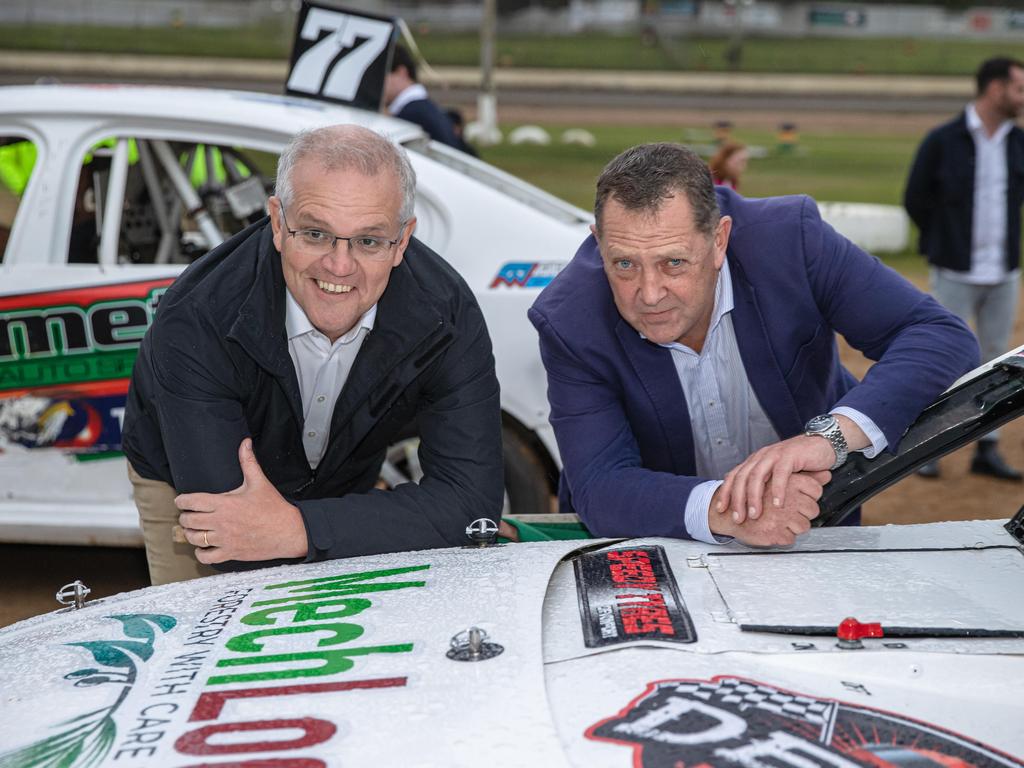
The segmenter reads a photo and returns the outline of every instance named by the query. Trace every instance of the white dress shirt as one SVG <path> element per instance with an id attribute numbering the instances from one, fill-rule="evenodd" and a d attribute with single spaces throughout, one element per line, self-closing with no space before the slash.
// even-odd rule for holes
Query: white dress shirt
<path id="1" fill-rule="evenodd" d="M 1008 173 L 1007 164 L 1007 137 L 1013 125 L 1011 120 L 1004 121 L 990 138 L 972 102 L 966 107 L 966 122 L 975 144 L 975 167 L 973 200 L 971 269 L 966 272 L 941 269 L 942 275 L 956 281 L 980 285 L 989 285 L 1002 282 L 1011 277 L 1006 268 L 1007 204 Z"/>
<path id="2" fill-rule="evenodd" d="M 779 441 L 779 437 L 753 391 L 739 351 L 731 316 L 734 305 L 733 290 L 729 265 L 726 259 L 716 281 L 714 309 L 704 345 L 700 354 L 677 342 L 662 345 L 670 350 L 688 408 L 693 434 L 697 477 L 716 478 L 700 484 L 689 494 L 685 510 L 686 528 L 694 539 L 708 543 L 717 543 L 707 524 L 711 498 L 727 473 L 759 448 Z M 871 441 L 871 446 L 862 451 L 870 458 L 886 447 L 887 442 L 883 434 L 870 418 L 853 409 L 838 406 L 831 413 L 846 415 L 862 429 Z"/>
<path id="3" fill-rule="evenodd" d="M 286 288 L 286 325 L 289 353 L 293 362 L 300 390 L 304 420 L 303 429 L 303 446 L 311 468 L 316 469 L 325 452 L 335 405 L 351 371 L 353 364 L 367 334 L 374 326 L 377 308 L 375 303 L 349 331 L 332 344 L 329 338 L 315 328 L 290 292 Z"/>
<path id="4" fill-rule="evenodd" d="M 392 115 L 396 115 L 408 104 L 414 101 L 428 99 L 428 94 L 426 89 L 421 83 L 415 83 L 402 90 L 388 106 L 388 112 Z"/>

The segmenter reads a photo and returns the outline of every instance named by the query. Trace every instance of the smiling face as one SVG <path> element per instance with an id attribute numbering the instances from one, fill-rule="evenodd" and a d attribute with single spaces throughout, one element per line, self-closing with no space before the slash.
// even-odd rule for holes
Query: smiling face
<path id="1" fill-rule="evenodd" d="M 378 301 L 386 288 L 391 272 L 401 261 L 415 225 L 414 218 L 403 228 L 399 212 L 402 199 L 398 178 L 388 170 L 371 177 L 353 169 L 324 170 L 313 158 L 298 162 L 291 171 L 292 197 L 282 218 L 280 198 L 271 197 L 269 204 L 274 243 L 281 255 L 284 278 L 289 290 L 312 324 L 333 342 L 350 330 L 364 313 Z M 389 240 L 401 238 L 384 260 L 376 261 L 352 255 L 347 241 L 340 241 L 326 255 L 311 255 L 303 250 L 298 240 L 285 230 L 284 217 L 290 230 L 313 229 L 340 236 L 366 235 Z"/>
<path id="2" fill-rule="evenodd" d="M 720 219 L 712 236 L 695 229 L 691 207 L 684 194 L 678 193 L 667 199 L 655 212 L 628 210 L 613 197 L 606 202 L 601 218 L 601 228 L 597 235 L 605 271 L 620 315 L 636 330 L 655 343 L 664 344 L 677 341 L 699 352 L 703 347 L 714 306 L 716 279 L 724 261 L 732 219 L 726 216 Z"/>

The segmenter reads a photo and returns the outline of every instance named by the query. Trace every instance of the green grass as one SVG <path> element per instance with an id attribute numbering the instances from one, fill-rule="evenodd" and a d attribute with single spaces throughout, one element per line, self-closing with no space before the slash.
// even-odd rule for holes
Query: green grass
<path id="1" fill-rule="evenodd" d="M 997 53 L 1013 53 L 1011 44 L 963 40 L 930 40 L 815 38 L 793 39 L 751 38 L 745 41 L 739 70 L 749 72 L 840 73 L 928 75 L 967 75 L 973 73 L 979 61 Z M 256 58 L 287 60 L 294 28 L 291 16 L 282 16 L 281 22 L 225 29 L 179 26 L 149 28 L 46 25 L 9 25 L 0 27 L 0 49 L 71 51 Z M 554 68 L 723 71 L 729 69 L 724 53 L 730 42 L 725 38 L 666 37 L 656 40 L 635 34 L 626 35 L 588 34 L 560 37 L 502 35 L 499 28 L 497 62 L 503 67 L 550 67 Z M 479 40 L 476 34 L 444 34 L 422 29 L 413 31 L 420 47 L 430 64 L 475 66 L 479 61 Z"/>
<path id="2" fill-rule="evenodd" d="M 767 156 L 752 159 L 740 188 L 746 196 L 757 197 L 787 194 L 807 194 L 818 200 L 900 205 L 907 172 L 920 137 L 916 134 L 803 133 L 795 152 L 780 152 L 774 133 L 759 131 L 735 131 L 734 137 L 750 146 L 764 148 Z M 710 145 L 712 135 L 708 129 L 659 126 L 588 125 L 596 140 L 595 147 L 565 146 L 558 141 L 564 125 L 543 125 L 553 138 L 549 146 L 503 144 L 481 149 L 481 158 L 584 209 L 592 209 L 595 180 L 606 163 L 625 148 L 640 143 L 654 141 L 679 141 L 695 145 Z M 909 276 L 924 275 L 924 262 L 910 247 L 904 254 L 884 254 L 885 261 Z"/>

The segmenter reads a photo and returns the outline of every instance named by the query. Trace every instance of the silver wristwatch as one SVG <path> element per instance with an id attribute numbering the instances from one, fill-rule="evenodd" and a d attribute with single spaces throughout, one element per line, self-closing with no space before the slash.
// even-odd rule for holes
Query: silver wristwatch
<path id="1" fill-rule="evenodd" d="M 823 414 L 811 418 L 804 427 L 805 435 L 815 435 L 823 437 L 832 445 L 836 456 L 834 464 L 830 467 L 830 471 L 836 469 L 844 464 L 848 455 L 848 447 L 837 420 L 832 414 Z"/>

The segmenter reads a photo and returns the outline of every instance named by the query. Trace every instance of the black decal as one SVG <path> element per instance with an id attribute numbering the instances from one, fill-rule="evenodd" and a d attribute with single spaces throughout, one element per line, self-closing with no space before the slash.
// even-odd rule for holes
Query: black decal
<path id="1" fill-rule="evenodd" d="M 691 643 L 697 640 L 692 621 L 679 594 L 677 585 L 665 557 L 664 549 L 659 546 L 642 546 L 587 553 L 574 558 L 574 566 L 586 647 L 598 647 L 640 640 L 655 640 L 679 643 Z"/>

